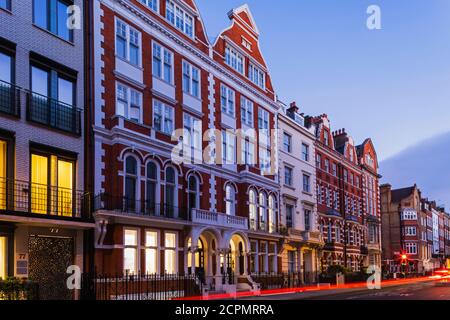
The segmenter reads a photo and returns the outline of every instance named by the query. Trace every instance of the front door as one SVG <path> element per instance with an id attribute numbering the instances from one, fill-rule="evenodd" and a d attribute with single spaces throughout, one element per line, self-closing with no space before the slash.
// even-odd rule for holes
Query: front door
<path id="1" fill-rule="evenodd" d="M 73 292 L 68 289 L 66 284 L 66 280 L 68 276 L 66 272 L 68 267 L 73 264 L 73 258 L 74 242 L 72 238 L 60 238 L 40 236 L 30 236 L 29 241 L 29 278 L 39 284 L 39 298 L 42 300 L 69 300 L 73 299 Z"/>

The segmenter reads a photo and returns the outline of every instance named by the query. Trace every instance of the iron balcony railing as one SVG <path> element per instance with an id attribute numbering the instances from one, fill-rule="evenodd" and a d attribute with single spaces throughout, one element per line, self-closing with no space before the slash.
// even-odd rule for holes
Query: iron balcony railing
<path id="1" fill-rule="evenodd" d="M 104 193 L 97 195 L 94 199 L 94 211 L 98 211 L 102 210 L 120 212 L 118 213 L 150 217 L 158 217 L 183 220 L 189 220 L 190 218 L 187 208 L 178 207 L 168 204 L 159 204 L 147 201 L 143 201 L 130 198 L 113 196 Z"/>
<path id="2" fill-rule="evenodd" d="M 77 135 L 81 135 L 81 111 L 79 108 L 33 92 L 27 92 L 27 120 L 36 123 L 73 134 Z"/>
<path id="3" fill-rule="evenodd" d="M 39 215 L 49 217 L 54 217 L 86 219 L 90 217 L 91 207 L 90 195 L 82 191 L 77 191 L 70 189 L 62 188 L 55 186 L 37 184 L 24 181 L 4 179 L 0 177 L 0 214 L 7 214 L 15 213 Z"/>
<path id="4" fill-rule="evenodd" d="M 14 85 L 0 80 L 0 112 L 6 114 L 16 117 L 20 117 L 20 89 Z"/>

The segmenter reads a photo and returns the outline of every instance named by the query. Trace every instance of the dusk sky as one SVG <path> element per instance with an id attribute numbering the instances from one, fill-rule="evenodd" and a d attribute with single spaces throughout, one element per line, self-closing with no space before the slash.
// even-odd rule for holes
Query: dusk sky
<path id="1" fill-rule="evenodd" d="M 296 99 L 303 112 L 313 115 L 328 113 L 334 130 L 345 127 L 358 143 L 371 136 L 378 151 L 379 160 L 386 159 L 422 140 L 450 131 L 450 0 L 347 0 L 343 1 L 327 0 L 285 0 L 278 2 L 259 0 L 247 0 L 248 4 L 254 16 L 261 33 L 261 47 L 270 71 L 277 92 L 281 100 L 288 102 Z M 226 12 L 245 3 L 241 0 L 197 0 L 209 37 L 214 39 L 229 23 Z M 382 30 L 369 31 L 366 26 L 367 7 L 372 4 L 380 5 L 382 16 Z"/>

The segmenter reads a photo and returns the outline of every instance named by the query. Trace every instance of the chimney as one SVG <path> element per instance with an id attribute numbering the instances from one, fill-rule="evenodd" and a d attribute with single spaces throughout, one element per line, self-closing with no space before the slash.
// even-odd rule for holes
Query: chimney
<path id="1" fill-rule="evenodd" d="M 297 113 L 299 109 L 297 106 L 295 101 L 291 103 L 289 108 L 288 111 L 288 112 Z"/>

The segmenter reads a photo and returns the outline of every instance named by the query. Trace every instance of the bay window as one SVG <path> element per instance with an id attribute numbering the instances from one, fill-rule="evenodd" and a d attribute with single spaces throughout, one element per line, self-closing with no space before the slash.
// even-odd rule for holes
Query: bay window
<path id="1" fill-rule="evenodd" d="M 135 29 L 124 22 L 116 18 L 116 55 L 120 58 L 127 61 L 133 65 L 140 67 L 141 54 L 140 50 L 141 42 L 141 33 Z"/>
<path id="2" fill-rule="evenodd" d="M 235 115 L 235 91 L 226 86 L 222 84 L 221 87 L 221 106 L 222 112 L 229 115 L 230 116 L 234 117 Z"/>
<path id="3" fill-rule="evenodd" d="M 159 236 L 158 232 L 154 231 L 147 231 L 145 241 L 145 266 L 146 274 L 159 274 L 158 267 L 158 242 Z"/>
<path id="4" fill-rule="evenodd" d="M 68 21 L 71 16 L 67 13 L 70 12 L 69 7 L 73 5 L 73 1 L 65 0 L 33 0 L 33 23 L 38 26 L 57 35 L 63 39 L 68 41 L 73 42 L 73 30 L 68 27 Z M 0 0 L 0 4 L 3 1 L 7 6 L 9 3 L 9 10 L 10 8 L 10 1 L 8 0 Z"/>
<path id="5" fill-rule="evenodd" d="M 161 102 L 157 100 L 154 100 L 153 107 L 153 121 L 154 129 L 165 134 L 170 135 L 174 132 L 174 108 Z"/>
<path id="6" fill-rule="evenodd" d="M 173 84 L 173 54 L 172 52 L 156 43 L 153 43 L 153 53 L 152 51 L 153 59 L 153 76 L 161 79 L 170 84 Z"/>
<path id="7" fill-rule="evenodd" d="M 177 234 L 168 232 L 166 232 L 165 235 L 165 273 L 168 274 L 176 274 L 177 272 L 176 268 L 177 250 Z"/>
<path id="8" fill-rule="evenodd" d="M 184 60 L 182 66 L 183 68 L 183 92 L 191 95 L 197 98 L 200 98 L 200 70 L 189 63 L 185 61 Z"/>
<path id="9" fill-rule="evenodd" d="M 166 18 L 169 23 L 173 25 L 179 30 L 192 39 L 194 36 L 194 18 L 188 13 L 183 9 L 171 0 L 166 0 Z"/>
<path id="10" fill-rule="evenodd" d="M 232 68 L 241 74 L 245 73 L 244 72 L 244 56 L 235 49 L 227 45 L 225 51 L 225 63 Z"/>
<path id="11" fill-rule="evenodd" d="M 120 116 L 124 117 L 132 121 L 140 123 L 141 122 L 142 104 L 142 93 L 135 90 L 120 83 L 117 83 L 116 100 L 116 114 Z"/>
<path id="12" fill-rule="evenodd" d="M 138 230 L 132 229 L 125 229 L 124 234 L 124 255 L 123 266 L 125 274 L 134 275 L 138 273 L 138 234 Z"/>
<path id="13" fill-rule="evenodd" d="M 250 127 L 253 127 L 253 102 L 249 100 L 243 96 L 241 96 L 241 117 L 242 123 Z"/>

